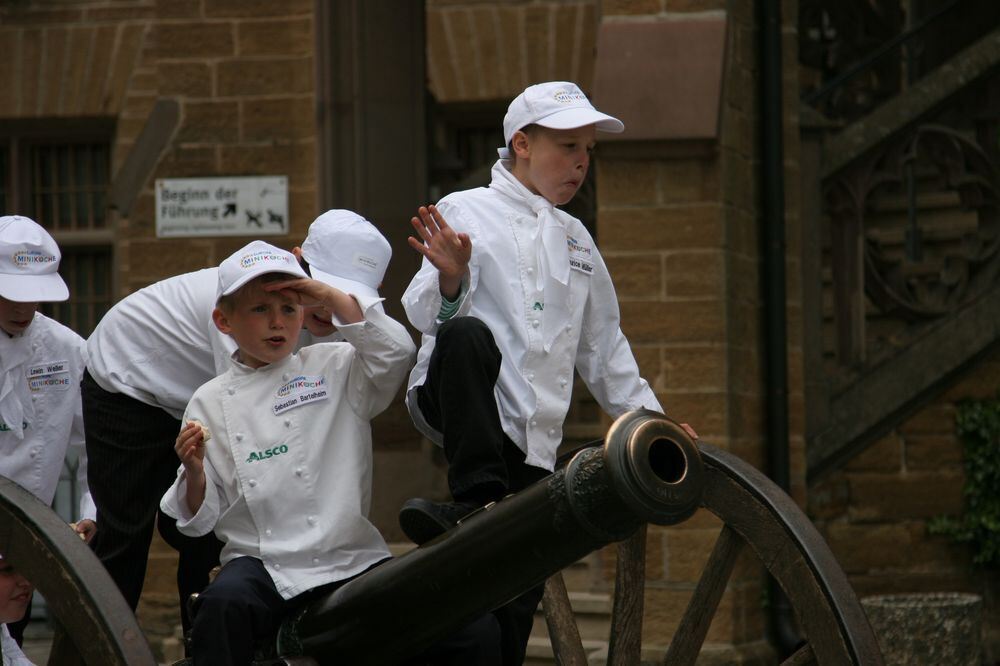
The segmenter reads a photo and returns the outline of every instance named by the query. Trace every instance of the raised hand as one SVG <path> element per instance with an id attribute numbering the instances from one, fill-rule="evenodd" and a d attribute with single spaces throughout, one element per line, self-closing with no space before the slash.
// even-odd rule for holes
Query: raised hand
<path id="1" fill-rule="evenodd" d="M 445 219 L 435 206 L 419 207 L 417 217 L 411 218 L 411 225 L 422 240 L 412 237 L 407 238 L 410 246 L 425 257 L 440 272 L 443 292 L 446 281 L 458 285 L 462 277 L 466 274 L 471 257 L 472 243 L 468 234 L 457 232 L 448 225 Z"/>

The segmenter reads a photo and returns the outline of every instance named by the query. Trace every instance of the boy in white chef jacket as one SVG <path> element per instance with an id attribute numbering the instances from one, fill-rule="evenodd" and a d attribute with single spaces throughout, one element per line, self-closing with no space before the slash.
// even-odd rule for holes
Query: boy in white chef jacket
<path id="1" fill-rule="evenodd" d="M 372 456 L 370 419 L 389 406 L 411 365 L 415 348 L 405 328 L 376 307 L 378 296 L 356 288 L 353 297 L 321 281 L 308 279 L 292 254 L 256 240 L 225 260 L 219 267 L 219 302 L 212 316 L 219 330 L 233 338 L 238 346 L 229 370 L 197 389 L 186 410 L 175 448 L 182 462 L 176 481 L 161 500 L 162 511 L 176 518 L 179 531 L 195 537 L 213 531 L 224 544 L 221 572 L 197 599 L 191 637 L 194 664 L 246 664 L 251 660 L 254 640 L 272 641 L 283 617 L 301 604 L 386 560 L 391 554 L 377 529 L 369 521 Z M 317 343 L 294 352 L 305 306 L 324 306 L 347 342 Z"/>
<path id="2" fill-rule="evenodd" d="M 0 395 L 0 474 L 11 479 L 47 504 L 52 504 L 68 448 L 72 446 L 80 452 L 78 478 L 83 491 L 79 508 L 82 518 L 74 527 L 88 541 L 95 532 L 95 509 L 87 490 L 86 461 L 80 391 L 80 384 L 86 361 L 86 342 L 72 330 L 37 311 L 40 302 L 55 302 L 68 300 L 68 288 L 58 273 L 61 254 L 55 241 L 42 227 L 27 217 L 13 215 L 0 217 Z M 29 612 L 23 621 L 10 624 L 11 635 L 20 643 Z"/>
<path id="3" fill-rule="evenodd" d="M 571 200 L 585 180 L 598 131 L 622 132 L 623 122 L 596 110 L 575 83 L 556 81 L 530 86 L 512 101 L 503 122 L 505 145 L 492 169 L 490 186 L 452 193 L 411 219 L 418 236 L 408 241 L 425 259 L 401 299 L 410 323 L 423 334 L 417 361 L 408 381 L 407 404 L 416 427 L 442 447 L 449 463 L 448 482 L 454 501 L 441 503 L 416 498 L 406 501 L 399 515 L 403 532 L 418 544 L 436 537 L 475 508 L 527 487 L 553 470 L 573 387 L 574 369 L 579 373 L 602 408 L 614 418 L 638 407 L 663 412 L 657 397 L 640 375 L 631 349 L 620 328 L 618 302 L 609 272 L 591 235 L 578 219 L 557 207 Z M 540 586 L 498 612 L 504 636 L 505 664 L 521 664 L 535 608 L 542 592 Z"/>
<path id="4" fill-rule="evenodd" d="M 219 564 L 220 542 L 212 535 L 194 539 L 178 533 L 173 520 L 157 510 L 160 500 L 175 478 L 177 460 L 173 446 L 183 413 L 195 389 L 227 369 L 236 343 L 217 329 L 211 318 L 217 298 L 218 266 L 166 278 L 128 295 L 106 312 L 87 341 L 88 363 L 81 388 L 90 468 L 89 484 L 97 509 L 98 532 L 91 545 L 132 609 L 137 608 L 145 578 L 148 552 L 154 528 L 178 554 L 176 578 L 183 630 L 190 631 L 186 600 L 207 585 L 209 571 Z M 302 247 L 292 249 L 308 274 L 349 294 L 359 290 L 376 296 L 391 257 L 391 246 L 372 223 L 352 211 L 336 209 L 324 212 L 312 222 Z M 335 327 L 322 308 L 306 308 L 299 345 L 340 340 Z"/>

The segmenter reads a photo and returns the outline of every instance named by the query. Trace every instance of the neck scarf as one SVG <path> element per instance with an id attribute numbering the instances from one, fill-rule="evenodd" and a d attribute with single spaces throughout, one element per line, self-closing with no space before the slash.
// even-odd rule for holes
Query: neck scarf
<path id="1" fill-rule="evenodd" d="M 30 359 L 31 343 L 27 333 L 12 338 L 4 332 L 0 332 L 0 371 L 2 375 L 0 382 L 0 418 L 20 441 L 24 439 L 23 427 L 25 422 L 33 422 L 35 414 L 24 365 Z"/>
<path id="2" fill-rule="evenodd" d="M 554 205 L 542 196 L 534 194 L 523 185 L 507 167 L 504 160 L 498 160 L 493 166 L 490 188 L 530 207 L 536 218 L 535 244 L 538 269 L 536 275 L 536 288 L 543 292 L 544 306 L 542 313 L 542 325 L 543 347 L 546 352 L 550 351 L 552 343 L 568 318 L 569 272 L 569 258 L 566 229 L 556 213 Z"/>

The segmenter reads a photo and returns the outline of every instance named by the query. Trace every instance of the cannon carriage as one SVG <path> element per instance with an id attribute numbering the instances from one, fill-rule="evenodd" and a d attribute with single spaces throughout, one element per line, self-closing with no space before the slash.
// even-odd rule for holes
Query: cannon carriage
<path id="1" fill-rule="evenodd" d="M 648 523 L 668 525 L 685 521 L 701 506 L 716 515 L 724 525 L 666 655 L 666 664 L 695 664 L 737 558 L 748 548 L 760 559 L 791 602 L 804 643 L 784 664 L 881 664 L 878 646 L 860 604 L 825 542 L 792 499 L 752 466 L 710 445 L 692 442 L 683 429 L 662 415 L 640 411 L 624 415 L 611 426 L 602 445 L 579 450 L 564 467 L 527 489 L 473 513 L 448 532 L 321 597 L 283 624 L 272 664 L 389 664 L 438 640 L 476 616 L 500 606 L 534 586 L 546 583 L 545 610 L 558 663 L 586 664 L 558 572 L 592 551 L 617 541 L 619 550 L 608 664 L 633 666 L 640 663 L 645 529 Z M 133 617 L 110 578 L 87 548 L 50 510 L 9 481 L 0 478 L 0 550 L 33 581 L 88 664 L 143 666 L 156 663 Z M 392 626 L 393 641 L 384 641 L 379 631 Z"/>

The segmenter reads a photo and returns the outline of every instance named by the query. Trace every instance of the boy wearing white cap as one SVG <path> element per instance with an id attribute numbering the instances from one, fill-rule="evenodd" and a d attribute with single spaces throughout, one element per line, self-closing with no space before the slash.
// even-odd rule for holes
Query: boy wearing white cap
<path id="1" fill-rule="evenodd" d="M 410 376 L 406 401 L 417 428 L 442 447 L 449 462 L 448 479 L 454 502 L 436 503 L 421 499 L 408 499 L 399 515 L 402 530 L 418 544 L 433 538 L 474 509 L 530 485 L 553 471 L 576 368 L 601 406 L 614 417 L 640 407 L 662 412 L 656 396 L 639 374 L 636 362 L 619 325 L 619 309 L 611 278 L 591 236 L 580 221 L 556 207 L 570 201 L 585 179 L 598 130 L 619 133 L 625 128 L 619 120 L 595 110 L 581 90 L 570 82 L 549 82 L 531 86 L 511 102 L 503 124 L 505 141 L 488 187 L 450 194 L 411 220 L 419 238 L 410 238 L 410 245 L 425 257 L 402 299 L 409 320 L 423 335 L 416 366 Z M 504 664 L 521 664 L 534 612 L 542 591 L 540 587 L 497 612 L 504 632 Z"/>
<path id="2" fill-rule="evenodd" d="M 197 599 L 191 637 L 193 663 L 216 666 L 250 663 L 254 640 L 272 642 L 283 617 L 309 600 L 391 557 L 379 532 L 369 521 L 372 456 L 370 419 L 388 406 L 409 370 L 415 348 L 405 328 L 375 307 L 377 296 L 350 295 L 319 280 L 309 280 L 292 254 L 257 240 L 225 260 L 219 267 L 219 300 L 212 319 L 221 332 L 232 337 L 238 346 L 228 371 L 199 388 L 188 405 L 175 448 L 182 462 L 176 481 L 163 497 L 161 509 L 176 519 L 179 531 L 197 537 L 213 531 L 224 543 L 221 572 Z M 327 310 L 347 342 L 319 343 L 294 351 L 306 304 Z"/>
<path id="3" fill-rule="evenodd" d="M 67 287 L 57 272 L 61 257 L 57 244 L 42 227 L 27 217 L 14 215 L 0 217 L 0 395 L 0 474 L 13 480 L 47 504 L 52 503 L 68 448 L 72 446 L 80 450 L 78 477 L 83 493 L 80 502 L 80 520 L 74 528 L 88 540 L 93 536 L 95 512 L 87 487 L 87 471 L 80 393 L 80 384 L 86 360 L 85 341 L 75 332 L 38 312 L 39 303 L 65 301 L 69 295 Z M 25 621 L 11 627 L 12 634 L 20 642 Z"/>
<path id="4" fill-rule="evenodd" d="M 205 587 L 209 572 L 218 562 L 221 545 L 212 534 L 195 540 L 178 533 L 171 518 L 156 512 L 160 498 L 173 481 L 178 461 L 172 448 L 183 412 L 195 389 L 227 369 L 236 346 L 232 338 L 219 332 L 211 317 L 216 304 L 219 268 L 213 267 L 162 280 L 125 297 L 104 316 L 88 340 L 89 363 L 83 384 L 83 403 L 91 465 L 90 484 L 97 505 L 100 530 L 92 545 L 133 610 L 140 599 L 154 523 L 167 542 L 179 552 L 177 580 L 183 630 L 190 630 L 186 600 Z M 365 270 L 357 267 L 349 273 L 354 284 L 343 291 L 375 297 L 390 257 L 389 245 L 372 224 L 353 212 L 327 211 L 312 223 L 303 247 L 292 251 L 313 264 L 317 278 L 336 284 L 344 257 L 355 252 L 366 258 Z M 332 341 L 336 328 L 322 306 L 305 309 L 304 329 L 297 343 L 301 346 L 320 339 Z"/>

